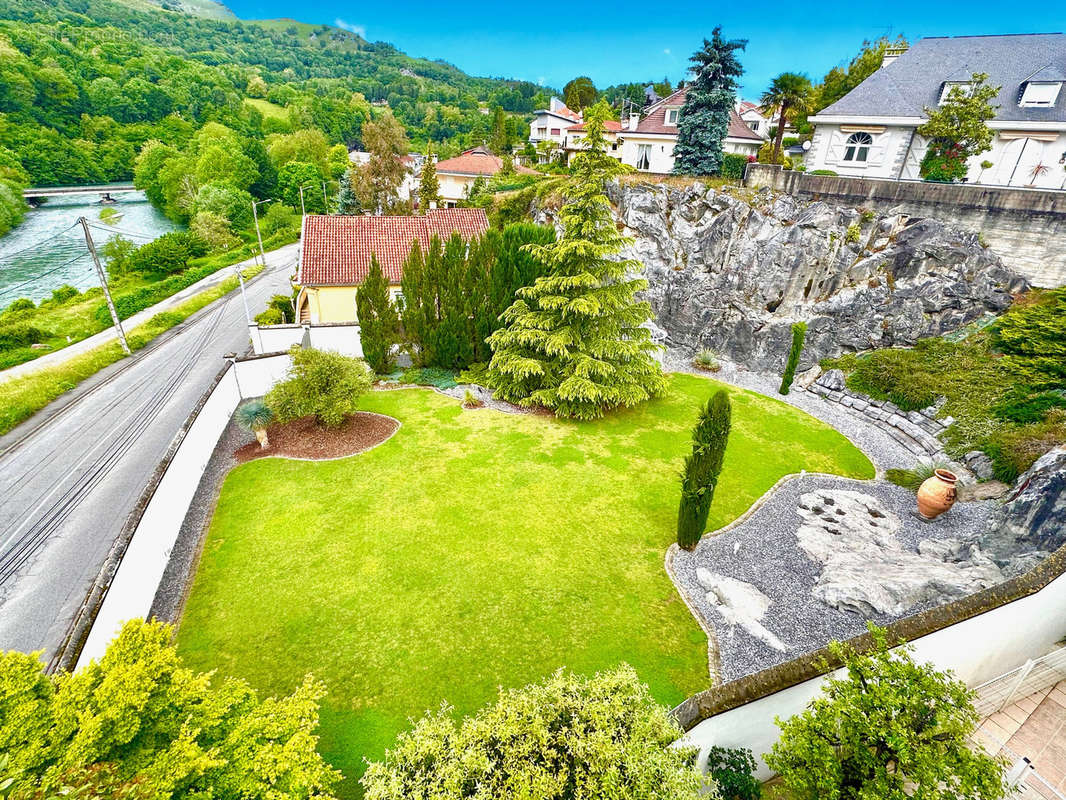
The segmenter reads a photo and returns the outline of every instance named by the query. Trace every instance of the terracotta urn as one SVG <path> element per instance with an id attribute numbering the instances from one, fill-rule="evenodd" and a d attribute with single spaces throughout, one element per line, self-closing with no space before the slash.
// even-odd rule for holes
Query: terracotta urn
<path id="1" fill-rule="evenodd" d="M 947 469 L 935 469 L 934 475 L 925 480 L 918 489 L 917 496 L 918 514 L 927 521 L 932 520 L 950 509 L 956 500 L 956 484 L 958 479 L 956 475 Z"/>

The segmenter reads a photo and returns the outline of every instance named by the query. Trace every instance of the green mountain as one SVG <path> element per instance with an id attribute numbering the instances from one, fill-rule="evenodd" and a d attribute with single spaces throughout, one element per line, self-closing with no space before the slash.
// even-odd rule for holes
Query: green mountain
<path id="1" fill-rule="evenodd" d="M 411 58 L 386 42 L 371 43 L 344 29 L 289 20 L 243 21 L 212 0 L 0 0 L 0 149 L 0 163 L 16 158 L 34 185 L 130 179 L 138 150 L 151 138 L 182 148 L 206 122 L 219 122 L 247 138 L 265 141 L 272 135 L 310 128 L 320 129 L 331 143 L 360 146 L 363 121 L 388 109 L 403 123 L 415 147 L 431 142 L 444 156 L 489 139 L 492 116 L 484 111 L 497 105 L 513 115 L 526 114 L 547 101 L 546 90 L 531 83 L 469 76 L 448 62 Z"/>

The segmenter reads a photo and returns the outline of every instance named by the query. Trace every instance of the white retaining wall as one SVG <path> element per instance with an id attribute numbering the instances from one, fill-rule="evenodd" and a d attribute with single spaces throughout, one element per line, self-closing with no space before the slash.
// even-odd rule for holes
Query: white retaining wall
<path id="1" fill-rule="evenodd" d="M 128 619 L 147 617 L 183 522 L 204 471 L 220 437 L 242 399 L 261 396 L 288 372 L 292 360 L 286 352 L 278 355 L 237 362 L 230 366 L 216 385 L 183 438 L 145 509 L 92 627 L 77 663 L 78 668 L 103 655 L 108 645 Z"/>
<path id="2" fill-rule="evenodd" d="M 940 670 L 949 670 L 972 687 L 1003 674 L 1030 659 L 1046 654 L 1066 633 L 1066 575 L 1061 575 L 1038 592 L 914 640 L 914 657 L 918 663 L 931 662 Z M 702 721 L 692 728 L 681 741 L 700 748 L 700 766 L 705 764 L 706 752 L 713 746 L 750 748 L 758 758 L 759 779 L 768 780 L 772 775 L 761 758 L 778 739 L 779 730 L 774 721 L 775 717 L 786 719 L 801 712 L 820 692 L 824 678 L 820 677 L 802 683 Z"/>
<path id="3" fill-rule="evenodd" d="M 250 336 L 256 354 L 285 352 L 293 346 L 302 344 L 306 334 L 310 340 L 310 346 L 316 349 L 333 351 L 349 356 L 361 358 L 363 354 L 361 345 L 360 326 L 356 323 L 336 323 L 332 324 L 291 324 L 262 326 L 250 325 Z"/>

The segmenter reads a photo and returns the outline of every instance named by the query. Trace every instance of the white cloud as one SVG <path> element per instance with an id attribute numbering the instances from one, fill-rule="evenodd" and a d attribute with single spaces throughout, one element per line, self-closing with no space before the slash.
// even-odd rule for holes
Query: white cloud
<path id="1" fill-rule="evenodd" d="M 365 39 L 366 37 L 366 31 L 365 26 L 355 24 L 347 22 L 340 18 L 336 18 L 334 24 L 335 26 L 356 34 Z"/>

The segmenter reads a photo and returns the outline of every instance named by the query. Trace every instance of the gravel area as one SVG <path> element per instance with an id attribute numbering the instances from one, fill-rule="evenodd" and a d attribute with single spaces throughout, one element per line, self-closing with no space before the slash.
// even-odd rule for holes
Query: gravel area
<path id="1" fill-rule="evenodd" d="M 785 396 L 779 395 L 780 376 L 752 372 L 735 363 L 720 358 L 721 370 L 713 373 L 693 367 L 691 363 L 692 354 L 687 351 L 669 350 L 664 357 L 664 370 L 701 375 L 762 394 L 788 403 L 825 422 L 843 434 L 869 457 L 880 475 L 889 468 L 913 468 L 916 462 L 916 457 L 886 433 L 838 404 L 829 401 L 811 392 L 794 388 Z"/>
<path id="2" fill-rule="evenodd" d="M 796 510 L 801 494 L 820 488 L 847 489 L 871 495 L 900 517 L 902 528 L 895 534 L 906 551 L 916 552 L 919 541 L 967 538 L 987 527 L 996 502 L 957 503 L 951 511 L 932 522 L 925 522 L 916 516 L 914 493 L 883 481 L 864 481 L 815 475 L 804 475 L 787 480 L 748 517 L 722 534 L 705 536 L 693 551 L 678 550 L 672 562 L 672 578 L 706 628 L 714 631 L 719 663 L 711 665 L 723 681 L 733 680 L 818 649 L 834 639 L 842 639 L 864 632 L 867 616 L 841 611 L 814 598 L 810 592 L 823 568 L 798 547 L 796 532 L 802 520 Z M 786 646 L 782 653 L 737 625 L 731 625 L 706 599 L 707 590 L 696 580 L 696 570 L 700 567 L 753 585 L 771 600 L 761 623 Z M 898 618 L 876 613 L 868 618 L 881 625 Z M 903 617 L 939 604 L 934 601 L 913 606 Z"/>
<path id="3" fill-rule="evenodd" d="M 371 448 L 390 438 L 399 427 L 398 421 L 384 415 L 367 412 L 356 412 L 337 428 L 327 428 L 318 424 L 313 416 L 307 416 L 283 424 L 277 423 L 267 426 L 269 446 L 263 450 L 257 441 L 243 445 L 234 454 L 236 461 L 241 463 L 262 457 L 286 457 L 299 459 L 318 460 L 341 458 L 353 455 Z"/>

